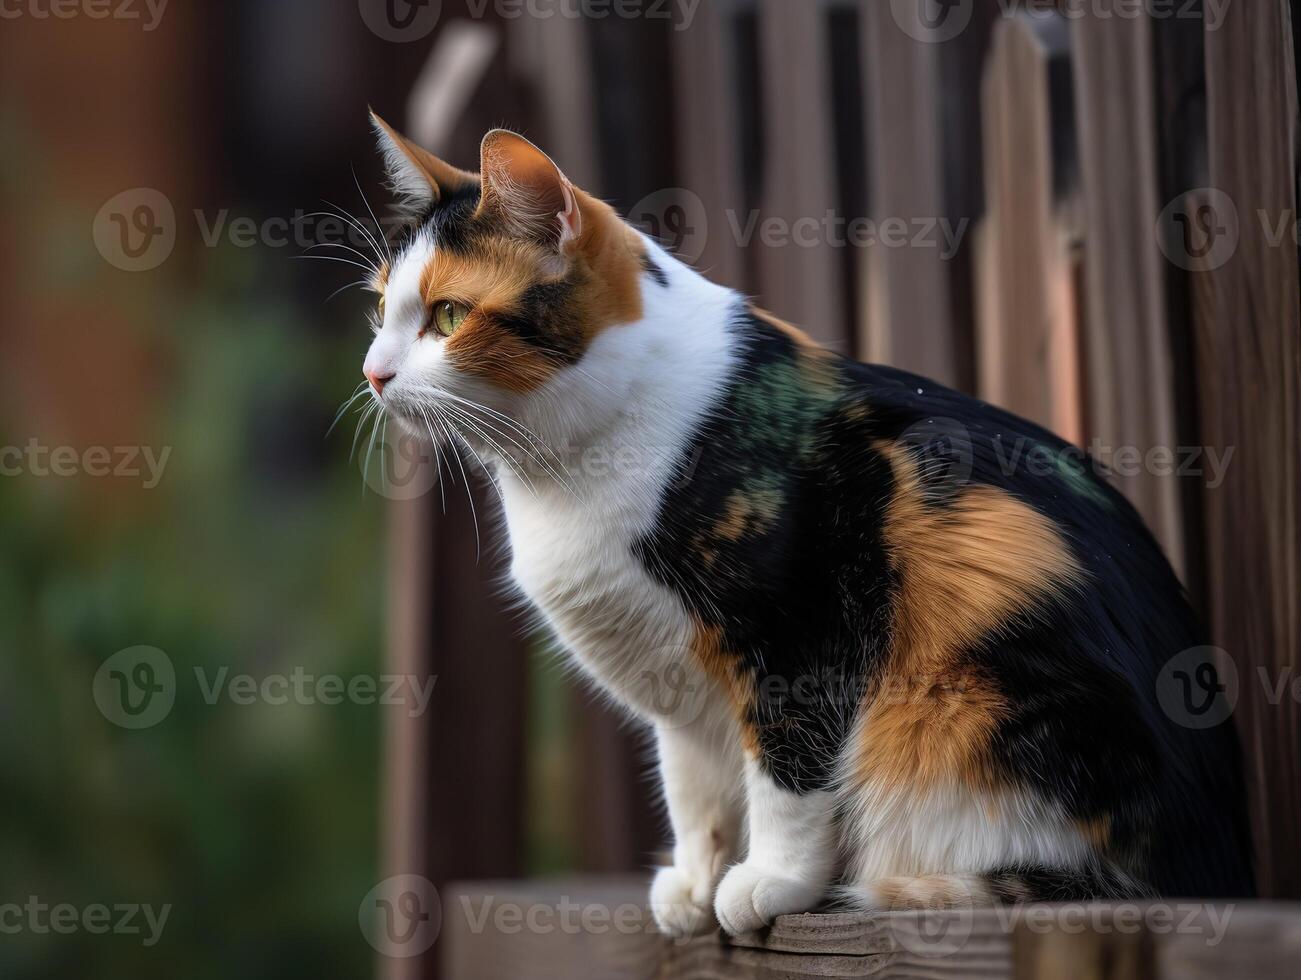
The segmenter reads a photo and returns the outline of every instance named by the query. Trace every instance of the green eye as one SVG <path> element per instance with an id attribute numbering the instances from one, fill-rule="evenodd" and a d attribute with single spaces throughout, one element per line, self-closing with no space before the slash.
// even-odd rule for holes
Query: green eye
<path id="1" fill-rule="evenodd" d="M 451 336 L 461 325 L 468 314 L 468 309 L 463 305 L 444 300 L 436 303 L 433 308 L 433 325 L 439 334 L 445 337 Z"/>

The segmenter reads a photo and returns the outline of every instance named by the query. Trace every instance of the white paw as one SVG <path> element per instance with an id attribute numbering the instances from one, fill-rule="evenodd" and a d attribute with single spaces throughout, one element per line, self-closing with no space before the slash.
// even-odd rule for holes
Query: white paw
<path id="1" fill-rule="evenodd" d="M 826 890 L 826 883 L 780 876 L 764 869 L 743 863 L 730 868 L 719 886 L 715 902 L 715 913 L 722 928 L 730 934 L 737 935 L 753 931 L 771 923 L 777 915 L 810 912 L 821 902 Z"/>
<path id="2" fill-rule="evenodd" d="M 663 867 L 656 873 L 651 889 L 650 902 L 653 915 L 661 932 L 674 938 L 687 938 L 712 930 L 714 924 L 710 906 L 712 894 L 712 877 L 693 873 L 677 867 Z"/>

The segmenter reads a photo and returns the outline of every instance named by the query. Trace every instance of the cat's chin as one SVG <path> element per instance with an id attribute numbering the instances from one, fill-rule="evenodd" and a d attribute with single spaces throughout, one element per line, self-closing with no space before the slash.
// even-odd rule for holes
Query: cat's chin
<path id="1" fill-rule="evenodd" d="M 401 408 L 393 408 L 388 411 L 389 418 L 397 424 L 403 434 L 420 440 L 429 441 L 431 437 L 431 430 L 423 418 L 419 418 L 417 414 L 409 414 Z M 432 440 L 440 444 L 446 441 L 442 435 L 435 432 L 438 437 Z"/>

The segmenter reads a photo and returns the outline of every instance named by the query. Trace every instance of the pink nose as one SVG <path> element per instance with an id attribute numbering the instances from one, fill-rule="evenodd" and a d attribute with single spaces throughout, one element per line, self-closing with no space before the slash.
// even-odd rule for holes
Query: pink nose
<path id="1" fill-rule="evenodd" d="M 381 395 L 386 384 L 395 377 L 395 373 L 369 370 L 364 370 L 364 375 L 368 379 L 377 395 Z"/>

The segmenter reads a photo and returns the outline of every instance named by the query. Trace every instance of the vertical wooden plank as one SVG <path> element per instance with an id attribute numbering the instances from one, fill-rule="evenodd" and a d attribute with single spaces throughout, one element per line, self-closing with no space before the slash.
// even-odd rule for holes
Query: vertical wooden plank
<path id="1" fill-rule="evenodd" d="M 1270 690 L 1301 664 L 1301 374 L 1301 318 L 1296 241 L 1297 97 L 1291 11 L 1285 0 L 1232 4 L 1217 28 L 1208 20 L 1205 34 L 1211 183 L 1222 193 L 1211 214 L 1215 229 L 1230 229 L 1229 203 L 1237 210 L 1240 238 L 1223 264 L 1206 271 L 1210 315 L 1203 318 L 1199 354 L 1205 389 L 1203 419 L 1208 445 L 1237 448 L 1223 486 L 1206 494 L 1215 638 L 1237 662 L 1244 681 L 1237 711 L 1252 775 L 1253 814 L 1261 893 L 1273 897 L 1301 898 L 1301 704 L 1287 694 L 1271 704 Z M 1270 241 L 1279 226 L 1286 230 L 1281 240 Z"/>
<path id="2" fill-rule="evenodd" d="M 763 84 L 764 172 L 760 209 L 761 221 L 779 219 L 788 231 L 786 244 L 770 247 L 757 239 L 750 244 L 758 273 L 756 287 L 764 304 L 781 316 L 801 325 L 814 338 L 842 352 L 850 349 L 840 263 L 825 222 L 840 213 L 835 170 L 825 4 L 820 0 L 795 4 L 785 0 L 760 0 L 760 46 Z M 739 215 L 743 227 L 749 216 Z"/>
<path id="3" fill-rule="evenodd" d="M 620 155 L 639 140 L 664 145 L 662 156 L 671 161 L 671 141 L 653 139 L 650 110 L 635 108 L 641 90 L 655 89 L 662 99 L 662 80 L 643 71 L 649 60 L 657 57 L 655 31 L 669 26 L 662 21 L 610 17 L 591 20 L 569 15 L 563 2 L 551 0 L 554 16 L 513 21 L 512 37 L 517 39 L 516 70 L 537 94 L 540 142 L 575 182 L 624 210 L 660 188 L 650 186 L 670 172 L 667 165 L 649 166 L 652 152 L 642 152 L 631 167 Z M 645 773 L 646 739 L 589 686 L 580 683 L 571 696 L 575 831 L 574 841 L 581 871 L 621 871 L 645 867 L 660 841 L 661 817 Z M 618 79 L 618 83 L 594 85 L 596 79 Z M 600 70 L 612 62 L 618 71 Z M 634 190 L 639 175 L 644 185 Z"/>
<path id="4" fill-rule="evenodd" d="M 913 245 L 920 221 L 935 221 L 947 216 L 944 205 L 939 100 L 938 36 L 915 37 L 922 22 L 919 16 L 911 34 L 900 25 L 896 4 L 863 0 L 868 145 L 870 158 L 869 213 L 878 231 L 877 240 L 862 251 L 859 262 L 868 297 L 858 330 L 865 357 L 919 373 L 951 386 L 959 382 L 960 374 L 955 355 L 949 276 L 938 231 L 930 232 L 934 247 Z M 893 245 L 886 222 L 903 223 L 906 245 Z M 919 6 L 932 0 L 911 0 Z"/>
<path id="5" fill-rule="evenodd" d="M 741 244 L 730 234 L 728 216 L 742 215 L 757 202 L 747 201 L 741 166 L 740 111 L 736 62 L 735 26 L 738 12 L 754 9 L 751 0 L 720 0 L 699 6 L 690 29 L 672 34 L 673 96 L 678 123 L 677 171 L 685 200 L 699 203 L 699 216 L 705 221 L 705 230 L 689 241 L 693 254 L 685 256 L 717 282 L 735 289 L 750 289 Z"/>
<path id="6" fill-rule="evenodd" d="M 1177 447 L 1172 362 L 1166 324 L 1163 264 L 1153 225 L 1159 211 L 1151 20 L 1126 0 L 1098 0 L 1095 12 L 1072 22 L 1073 55 L 1085 226 L 1085 353 L 1087 365 L 1088 436 L 1106 448 L 1135 447 L 1145 456 L 1152 449 Z M 1147 520 L 1177 571 L 1183 570 L 1182 524 L 1177 480 L 1146 468 L 1139 474 L 1116 473 L 1117 482 Z"/>
<path id="7" fill-rule="evenodd" d="M 437 693 L 439 661 L 432 649 L 433 624 L 429 615 L 429 597 L 435 594 L 434 557 L 444 543 L 435 533 L 436 516 L 431 504 L 443 494 L 435 490 L 417 498 L 391 500 L 388 515 L 388 549 L 392 587 L 388 589 L 387 669 L 391 674 L 426 679 L 432 675 Z M 391 709 L 384 716 L 379 880 L 406 874 L 430 875 L 440 862 L 431 860 L 429 828 L 439 822 L 431 816 L 431 740 L 449 737 L 434 718 Z M 434 53 L 408 99 L 409 134 L 423 145 L 450 155 L 454 133 L 469 100 L 479 91 L 487 64 L 496 52 L 500 33 L 490 26 L 455 20 L 437 36 Z M 426 962 L 438 959 L 432 953 L 427 957 L 379 957 L 378 975 L 385 980 L 412 980 L 427 974 Z M 431 458 L 426 457 L 416 464 L 423 472 L 412 474 L 413 485 L 434 487 L 437 479 Z M 445 874 L 459 873 L 453 864 L 444 863 Z M 437 712 L 443 699 L 436 697 L 430 709 Z"/>
<path id="8" fill-rule="evenodd" d="M 940 80 L 939 103 L 944 212 L 955 228 L 965 227 L 956 255 L 947 263 L 950 283 L 949 303 L 957 387 L 971 394 L 976 392 L 977 271 L 977 232 L 985 208 L 983 155 L 985 135 L 982 126 L 982 82 L 995 26 L 1004 19 L 997 4 L 980 4 L 973 6 L 971 20 L 959 35 L 941 44 L 938 49 Z"/>
<path id="9" fill-rule="evenodd" d="M 1154 22 L 1156 97 L 1159 137 L 1160 203 L 1167 206 L 1192 188 L 1204 187 L 1208 183 L 1206 98 L 1203 23 L 1199 17 L 1171 17 Z M 1180 445 L 1195 446 L 1201 444 L 1200 407 L 1193 318 L 1194 272 L 1174 262 L 1166 262 L 1165 277 L 1168 335 L 1172 358 L 1177 439 Z M 1210 610 L 1205 565 L 1205 480 L 1190 476 L 1178 479 L 1185 548 L 1184 580 L 1195 608 L 1205 614 Z M 1182 229 L 1169 226 L 1158 230 L 1158 236 L 1182 235 Z"/>
<path id="10" fill-rule="evenodd" d="M 537 16 L 512 17 L 507 24 L 512 57 L 511 66 L 531 96 L 537 141 L 554 157 L 570 179 L 583 188 L 598 188 L 601 179 L 595 123 L 595 94 L 586 21 L 572 14 L 572 7 L 561 0 L 533 0 Z"/>
<path id="11" fill-rule="evenodd" d="M 597 17 L 586 23 L 591 78 L 604 80 L 594 88 L 593 116 L 589 123 L 594 137 L 601 196 L 624 214 L 674 181 L 675 141 L 671 109 L 664 97 L 664 78 L 670 61 L 669 40 L 672 24 L 662 18 Z M 667 824 L 647 761 L 651 757 L 649 732 L 631 723 L 604 698 L 586 688 L 579 693 L 574 742 L 579 794 L 576 824 L 580 871 L 640 871 L 650 865 L 653 854 L 668 841 Z"/>
<path id="12" fill-rule="evenodd" d="M 995 28 L 983 89 L 985 201 L 986 213 L 978 233 L 977 254 L 978 327 L 976 341 L 978 392 L 983 398 L 1032 419 L 1073 442 L 1082 438 L 1082 403 L 1079 358 L 1076 240 L 1078 236 L 1074 207 L 1075 161 L 1068 24 L 1062 17 L 1016 17 L 1003 20 Z"/>
<path id="13" fill-rule="evenodd" d="M 383 715 L 383 776 L 381 782 L 381 838 L 378 880 L 386 880 L 396 875 L 423 874 L 429 866 L 426 830 L 429 819 L 429 754 L 426 743 L 431 719 L 392 709 Z M 419 499 L 391 502 L 388 515 L 390 575 L 402 577 L 402 585 L 388 590 L 389 599 L 386 668 L 390 673 L 424 679 L 432 673 L 429 638 L 430 628 L 423 597 L 430 595 L 433 541 L 428 501 Z M 421 959 L 379 956 L 377 974 L 383 980 L 414 980 L 422 975 Z"/>
<path id="14" fill-rule="evenodd" d="M 381 846 L 381 877 L 418 873 L 440 888 L 455 878 L 514 876 L 522 870 L 524 773 L 523 764 L 527 651 L 524 624 L 506 606 L 498 586 L 505 569 L 484 517 L 494 505 L 470 465 L 468 494 L 459 476 L 415 499 L 391 502 L 387 670 L 436 679 L 429 711 L 414 720 L 397 711 L 385 718 L 384 839 Z M 406 110 L 412 136 L 451 161 L 473 166 L 483 132 L 501 122 L 527 129 L 507 67 L 508 52 L 499 46 L 487 57 L 447 58 L 460 66 L 460 75 L 428 67 Z M 409 957 L 380 957 L 378 973 L 387 980 L 439 977 L 441 945 L 435 942 L 431 949 Z M 483 29 L 501 33 L 501 23 L 490 18 L 468 34 L 456 17 L 469 12 L 464 0 L 446 0 L 434 51 L 447 32 L 462 31 L 464 43 L 481 45 Z M 428 104 L 450 101 L 468 108 L 456 118 L 442 118 L 427 111 Z"/>

